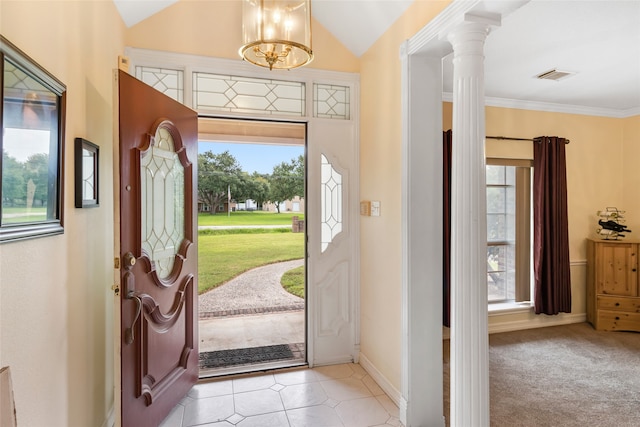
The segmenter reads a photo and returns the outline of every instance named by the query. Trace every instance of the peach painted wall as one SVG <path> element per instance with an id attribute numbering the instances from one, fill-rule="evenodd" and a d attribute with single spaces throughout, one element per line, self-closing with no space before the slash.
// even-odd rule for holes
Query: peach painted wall
<path id="1" fill-rule="evenodd" d="M 381 201 L 381 217 L 361 217 L 361 352 L 396 389 L 400 391 L 401 373 L 402 252 L 401 217 L 402 154 L 401 72 L 400 47 L 403 42 L 411 37 L 444 9 L 450 1 L 416 1 L 407 10 L 375 44 L 361 58 L 360 71 L 361 75 L 360 172 L 360 199 Z"/>
<path id="2" fill-rule="evenodd" d="M 622 168 L 623 172 L 621 176 L 622 182 L 623 200 L 621 205 L 626 211 L 626 224 L 632 231 L 631 235 L 636 239 L 640 237 L 640 172 L 638 167 L 640 160 L 640 115 L 622 120 L 623 124 L 623 151 Z"/>
<path id="3" fill-rule="evenodd" d="M 234 0 L 202 1 L 182 0 L 128 29 L 124 43 L 131 47 L 241 60 L 238 54 L 238 49 L 242 45 L 241 22 L 242 2 Z M 315 60 L 307 67 L 336 71 L 359 72 L 359 60 L 319 23 L 313 19 L 312 26 L 312 41 Z"/>
<path id="4" fill-rule="evenodd" d="M 596 212 L 608 206 L 616 206 L 627 211 L 629 229 L 640 226 L 640 202 L 634 193 L 640 182 L 640 172 L 636 166 L 640 153 L 640 116 L 625 119 L 491 107 L 486 107 L 486 135 L 531 138 L 538 136 L 560 136 L 568 138 L 571 142 L 566 148 L 570 253 L 572 284 L 572 315 L 580 315 L 586 312 L 586 237 L 596 237 L 597 219 Z M 531 142 L 486 140 L 487 157 L 532 159 L 533 153 Z M 490 328 L 501 328 L 508 324 L 525 326 L 527 322 L 551 320 L 528 313 L 503 315 L 490 315 Z M 451 103 L 443 103 L 443 129 L 451 128 Z"/>
<path id="5" fill-rule="evenodd" d="M 112 282 L 113 232 L 112 149 L 113 145 L 113 87 L 111 70 L 117 66 L 117 56 L 123 52 L 124 26 L 111 1 L 58 1 L 38 2 L 2 0 L 0 4 L 0 33 L 67 85 L 67 101 L 64 181 L 64 235 L 0 244 L 0 366 L 11 366 L 18 425 L 58 427 L 105 426 L 114 402 L 113 335 L 113 295 L 110 288 Z M 100 207 L 91 209 L 74 209 L 73 141 L 75 137 L 83 137 L 100 145 Z"/>
<path id="6" fill-rule="evenodd" d="M 611 185 L 621 181 L 622 177 L 618 175 L 623 158 L 623 123 L 621 119 L 570 114 L 487 107 L 486 112 L 486 135 L 500 135 L 527 138 L 539 136 L 560 136 L 570 139 L 571 143 L 566 146 L 569 235 L 572 287 L 572 314 L 579 315 L 586 312 L 586 238 L 596 236 L 597 220 L 596 212 L 607 206 L 624 206 L 622 185 Z M 532 158 L 532 143 L 487 140 L 487 156 L 500 157 L 519 157 Z M 546 317 L 528 314 L 515 317 L 505 316 L 495 316 L 490 319 L 491 325 L 516 321 L 536 320 Z"/>

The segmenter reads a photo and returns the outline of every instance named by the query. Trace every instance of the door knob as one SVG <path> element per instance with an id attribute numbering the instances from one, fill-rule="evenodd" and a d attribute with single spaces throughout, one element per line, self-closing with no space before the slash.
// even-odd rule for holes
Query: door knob
<path id="1" fill-rule="evenodd" d="M 123 262 L 124 268 L 128 270 L 136 264 L 136 258 L 131 252 L 127 252 L 123 257 Z"/>

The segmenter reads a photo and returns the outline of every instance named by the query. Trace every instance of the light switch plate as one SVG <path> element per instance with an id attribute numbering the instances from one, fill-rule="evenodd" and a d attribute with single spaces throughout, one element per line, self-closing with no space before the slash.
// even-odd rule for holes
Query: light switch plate
<path id="1" fill-rule="evenodd" d="M 381 205 L 380 201 L 371 201 L 371 216 L 380 216 Z"/>

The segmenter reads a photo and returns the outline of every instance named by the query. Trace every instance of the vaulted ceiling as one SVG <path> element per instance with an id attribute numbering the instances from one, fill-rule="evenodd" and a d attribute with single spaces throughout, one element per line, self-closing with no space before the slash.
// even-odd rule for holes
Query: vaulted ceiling
<path id="1" fill-rule="evenodd" d="M 488 102 L 497 105 L 563 110 L 618 117 L 640 114 L 640 1 L 634 0 L 518 0 L 508 0 L 522 6 L 502 19 L 502 25 L 494 29 L 487 39 L 485 51 L 485 90 Z M 356 56 L 361 56 L 414 1 L 410 0 L 312 0 L 312 15 Z M 132 26 L 179 0 L 114 0 L 126 26 Z M 537 75 L 552 70 L 566 71 L 574 74 L 557 81 L 536 79 Z M 452 71 L 451 58 L 445 58 L 443 92 L 450 92 Z"/>

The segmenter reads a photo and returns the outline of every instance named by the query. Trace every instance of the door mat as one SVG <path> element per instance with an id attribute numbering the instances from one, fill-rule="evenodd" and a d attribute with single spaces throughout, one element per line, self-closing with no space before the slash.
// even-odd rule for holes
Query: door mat
<path id="1" fill-rule="evenodd" d="M 218 368 L 241 365 L 286 360 L 295 358 L 294 354 L 290 346 L 285 344 L 258 347 L 216 351 L 199 353 L 199 366 L 201 369 L 212 368 Z"/>

